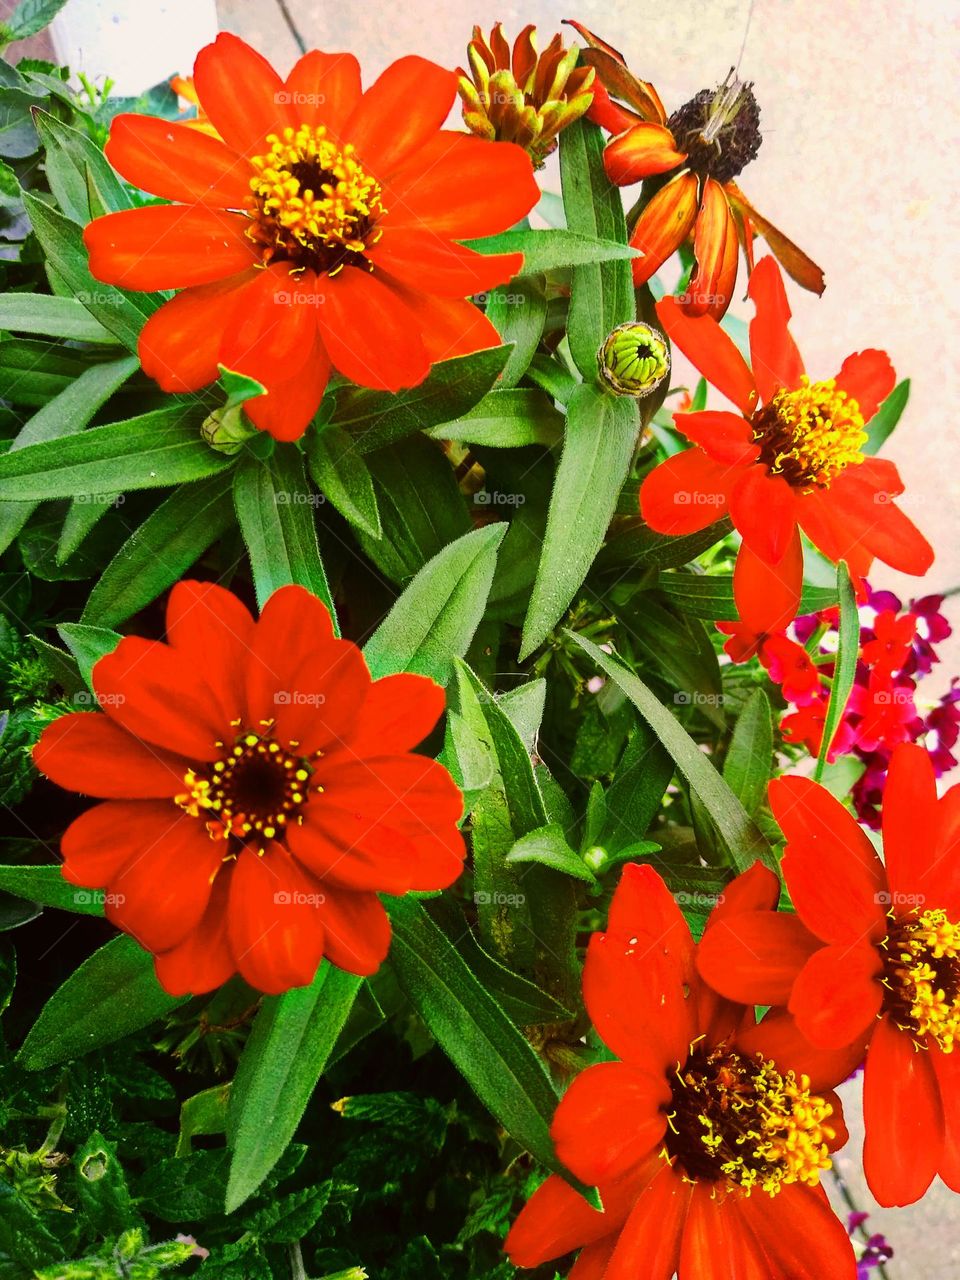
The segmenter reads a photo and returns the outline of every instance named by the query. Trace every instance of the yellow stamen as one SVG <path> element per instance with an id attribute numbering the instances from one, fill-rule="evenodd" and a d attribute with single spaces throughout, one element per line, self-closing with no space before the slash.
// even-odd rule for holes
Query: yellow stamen
<path id="1" fill-rule="evenodd" d="M 960 924 L 950 921 L 942 909 L 930 909 L 915 917 L 896 920 L 884 944 L 887 955 L 884 985 L 889 989 L 888 1004 L 898 1026 L 912 1035 L 919 1047 L 928 1047 L 928 1037 L 944 1052 L 951 1053 L 960 1040 Z"/>
<path id="2" fill-rule="evenodd" d="M 865 459 L 861 448 L 868 438 L 858 403 L 836 385 L 834 379 L 813 383 L 804 374 L 800 387 L 791 391 L 779 390 L 767 405 L 756 411 L 752 420 L 754 442 L 760 446 L 760 460 L 771 474 L 783 476 L 791 485 L 806 491 L 826 487 L 849 466 L 857 465 Z"/>

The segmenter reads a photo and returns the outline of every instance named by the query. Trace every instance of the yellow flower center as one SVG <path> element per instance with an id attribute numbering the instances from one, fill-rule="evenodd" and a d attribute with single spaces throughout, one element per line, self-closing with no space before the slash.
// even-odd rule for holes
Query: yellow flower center
<path id="1" fill-rule="evenodd" d="M 309 796 L 313 765 L 320 753 L 307 757 L 296 754 L 297 742 L 290 742 L 287 749 L 270 736 L 271 724 L 265 721 L 262 732 L 241 731 L 232 747 L 226 749 L 223 756 L 201 770 L 189 769 L 184 777 L 185 790 L 174 797 L 175 803 L 190 816 L 203 819 L 211 839 L 224 840 L 232 837 L 242 842 L 252 842 L 262 854 L 265 843 L 278 837 L 290 823 L 301 823 Z"/>
<path id="2" fill-rule="evenodd" d="M 804 374 L 799 389 L 778 391 L 770 402 L 755 412 L 751 421 L 754 442 L 760 446 L 760 461 L 772 475 L 780 475 L 792 485 L 805 491 L 827 487 L 847 467 L 864 461 L 862 447 L 867 438 L 864 421 L 857 402 L 836 386 L 834 379 L 813 383 Z"/>
<path id="3" fill-rule="evenodd" d="M 373 269 L 365 253 L 383 234 L 375 225 L 384 212 L 381 202 L 381 186 L 357 161 L 353 144 L 342 144 L 327 136 L 326 127 L 304 125 L 268 136 L 269 151 L 251 158 L 250 198 L 248 212 L 252 223 L 246 232 L 259 249 L 264 264 L 289 260 L 295 269 L 309 268 L 333 275 L 349 264 Z"/>
<path id="4" fill-rule="evenodd" d="M 686 1180 L 716 1182 L 726 1179 L 749 1193 L 758 1188 L 772 1197 L 790 1182 L 816 1186 L 823 1171 L 831 1167 L 829 1144 L 837 1132 L 827 1123 L 834 1110 L 830 1103 L 810 1091 L 809 1077 L 779 1072 L 772 1061 L 747 1057 L 724 1044 L 708 1051 L 694 1044 L 686 1064 L 678 1068 L 672 1084 L 673 1103 L 663 1150 L 667 1159 L 678 1164 Z"/>
<path id="5" fill-rule="evenodd" d="M 960 1037 L 960 924 L 950 921 L 943 910 L 931 909 L 913 917 L 891 918 L 890 930 L 882 945 L 884 964 L 883 984 L 887 989 L 885 1005 L 897 1026 L 912 1036 L 918 1047 L 927 1048 L 931 1039 L 944 1053 L 952 1052 Z"/>

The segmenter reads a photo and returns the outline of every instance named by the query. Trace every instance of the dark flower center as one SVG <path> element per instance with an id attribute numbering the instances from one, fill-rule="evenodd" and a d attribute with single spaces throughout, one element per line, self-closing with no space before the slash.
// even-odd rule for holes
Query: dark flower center
<path id="1" fill-rule="evenodd" d="M 731 181 L 756 157 L 762 141 L 759 125 L 760 110 L 753 92 L 752 84 L 740 82 L 731 70 L 726 81 L 715 90 L 702 90 L 673 114 L 667 123 L 679 149 L 687 152 L 687 166 L 702 178 L 711 177 L 722 184 Z"/>
<path id="2" fill-rule="evenodd" d="M 831 1167 L 828 1146 L 836 1131 L 827 1124 L 834 1108 L 810 1090 L 808 1077 L 779 1072 L 772 1062 L 744 1056 L 726 1043 L 711 1049 L 695 1043 L 685 1065 L 679 1065 L 671 1080 L 672 1100 L 664 1146 L 668 1155 L 691 1181 L 717 1182 L 726 1179 L 749 1191 L 756 1188 L 775 1196 L 784 1183 L 801 1182 L 816 1186 L 822 1170 Z"/>
<path id="3" fill-rule="evenodd" d="M 927 1037 L 931 1037 L 944 1052 L 951 1052 L 960 1040 L 960 925 L 949 920 L 944 910 L 933 909 L 899 918 L 891 914 L 889 932 L 880 947 L 884 968 L 881 980 L 885 990 L 884 1007 L 899 1028 L 912 1036 L 919 1047 L 927 1047 Z"/>
<path id="4" fill-rule="evenodd" d="M 770 474 L 782 476 L 791 486 L 808 491 L 814 488 L 827 488 L 846 467 L 863 462 L 862 447 L 868 437 L 858 403 L 837 387 L 833 379 L 813 383 L 803 374 L 799 388 L 777 391 L 769 402 L 754 412 L 751 421 L 753 440 L 760 448 L 759 462 L 765 466 Z"/>
<path id="5" fill-rule="evenodd" d="M 298 743 L 290 742 L 286 748 L 272 738 L 268 732 L 240 732 L 231 748 L 212 764 L 189 770 L 184 777 L 185 791 L 174 796 L 176 802 L 188 815 L 202 819 L 211 838 L 219 840 L 233 839 L 245 843 L 251 842 L 263 851 L 265 842 L 279 837 L 290 822 L 303 822 L 303 809 L 308 801 L 314 762 L 319 754 L 309 758 L 295 753 Z"/>

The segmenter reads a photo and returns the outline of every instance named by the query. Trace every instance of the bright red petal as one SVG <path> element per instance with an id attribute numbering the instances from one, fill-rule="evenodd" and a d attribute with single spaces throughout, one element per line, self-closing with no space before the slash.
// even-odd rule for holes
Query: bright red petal
<path id="1" fill-rule="evenodd" d="M 218 379 L 224 316 L 232 311 L 256 277 L 252 269 L 213 283 L 188 288 L 164 304 L 147 319 L 138 339 L 138 353 L 144 372 L 155 380 L 163 390 L 175 393 L 195 391 Z"/>
<path id="2" fill-rule="evenodd" d="M 886 1208 L 914 1203 L 924 1194 L 937 1172 L 944 1150 L 944 1119 L 930 1052 L 916 1049 L 910 1036 L 896 1028 L 889 1017 L 884 1017 L 875 1031 L 867 1057 L 863 1098 L 865 1129 L 864 1170 L 870 1190 L 878 1202 Z"/>
<path id="3" fill-rule="evenodd" d="M 303 435 L 320 406 L 331 372 L 330 361 L 318 333 L 303 353 L 303 363 L 297 367 L 297 362 L 285 369 L 282 376 L 272 376 L 263 383 L 267 388 L 268 394 L 255 397 L 245 403 L 245 411 L 255 426 L 281 441 L 297 440 Z"/>
<path id="4" fill-rule="evenodd" d="M 61 839 L 61 853 L 64 859 L 63 875 L 70 883 L 89 888 L 103 888 L 118 876 L 129 861 L 134 858 L 161 833 L 177 821 L 182 812 L 168 800 L 137 800 L 133 801 L 110 801 L 87 810 L 72 822 Z"/>
<path id="5" fill-rule="evenodd" d="M 245 706 L 243 676 L 253 638 L 255 623 L 249 611 L 233 593 L 213 583 L 184 580 L 176 584 L 169 595 L 166 616 L 167 641 L 193 667 L 204 674 L 226 723 L 242 718 Z"/>
<path id="6" fill-rule="evenodd" d="M 697 966 L 701 976 L 712 988 L 729 999 L 746 1004 L 786 1005 L 797 975 L 820 944 L 796 916 L 769 911 L 748 911 L 718 920 L 703 936 L 697 952 Z"/>
<path id="7" fill-rule="evenodd" d="M 783 1187 L 772 1203 L 761 1194 L 741 1198 L 737 1203 L 744 1220 L 768 1258 L 772 1276 L 789 1280 L 856 1280 L 857 1269 L 854 1252 L 845 1227 L 834 1212 L 821 1188 L 789 1183 Z"/>
<path id="8" fill-rule="evenodd" d="M 762 466 L 752 466 L 741 477 L 730 493 L 730 514 L 735 526 L 752 552 L 770 566 L 779 566 L 796 534 L 797 522 L 797 505 L 792 487 L 780 476 L 769 475 Z"/>
<path id="9" fill-rule="evenodd" d="M 774 1061 L 781 1072 L 792 1070 L 798 1075 L 809 1075 L 812 1090 L 819 1093 L 833 1088 L 848 1078 L 864 1062 L 870 1034 L 837 1050 L 826 1050 L 813 1045 L 800 1031 L 793 1016 L 786 1009 L 771 1009 L 757 1026 L 741 1028 L 737 1035 L 737 1047 L 749 1057 L 759 1052 L 766 1059 Z"/>
<path id="10" fill-rule="evenodd" d="M 304 663 L 333 638 L 333 625 L 329 611 L 319 599 L 300 585 L 289 585 L 276 590 L 265 603 L 258 620 L 246 665 L 246 718 L 250 724 L 273 718 L 277 706 L 276 693 L 290 689 L 292 679 Z"/>
<path id="11" fill-rule="evenodd" d="M 268 386 L 284 366 L 299 367 L 304 350 L 309 350 L 315 331 L 315 316 L 320 303 L 318 278 L 311 270 L 292 277 L 286 264 L 277 264 L 258 271 L 235 309 L 223 334 L 220 351 L 221 363 Z"/>
<path id="12" fill-rule="evenodd" d="M 319 911 L 325 931 L 325 953 L 331 962 L 347 972 L 367 976 L 376 972 L 388 954 L 391 937 L 390 923 L 385 910 L 375 893 L 347 892 L 324 885 L 324 902 Z"/>
<path id="13" fill-rule="evenodd" d="M 286 126 L 296 127 L 298 121 L 281 78 L 262 56 L 238 37 L 222 32 L 212 44 L 205 46 L 198 55 L 194 67 L 194 84 L 203 111 L 226 143 L 244 156 L 264 149 L 267 134 L 281 133 Z"/>
<path id="14" fill-rule="evenodd" d="M 737 467 L 716 461 L 696 447 L 668 458 L 647 475 L 641 486 L 639 497 L 641 514 L 646 522 L 658 532 L 674 535 L 689 534 L 708 527 L 726 514 L 731 489 L 743 471 Z"/>
<path id="15" fill-rule="evenodd" d="M 937 847 L 940 824 L 934 769 L 929 755 L 923 747 L 905 742 L 896 749 L 891 759 L 884 793 L 882 816 L 884 856 L 890 888 L 897 895 L 916 895 Z M 942 903 L 934 902 L 926 905 L 940 908 Z"/>
<path id="16" fill-rule="evenodd" d="M 857 401 L 861 414 L 867 423 L 874 416 L 881 402 L 888 396 L 895 386 L 896 376 L 889 358 L 885 352 L 874 349 L 868 349 L 847 357 L 836 377 L 837 386 Z"/>
<path id="17" fill-rule="evenodd" d="M 104 799 L 127 799 L 168 798 L 182 790 L 184 774 L 189 766 L 187 759 L 140 741 L 106 715 L 83 712 L 62 716 L 46 727 L 33 751 L 33 758 L 38 770 L 64 789 Z"/>
<path id="18" fill-rule="evenodd" d="M 635 1280 L 642 1275 L 645 1280 L 670 1280 L 677 1268 L 684 1225 L 694 1186 L 681 1179 L 669 1164 L 660 1160 L 654 1175 L 639 1197 L 622 1231 L 605 1273 L 605 1280 Z"/>
<path id="19" fill-rule="evenodd" d="M 793 620 L 799 608 L 802 586 L 803 556 L 799 530 L 796 530 L 782 561 L 772 566 L 756 554 L 746 542 L 742 543 L 738 553 L 734 575 L 734 595 L 741 621 L 754 631 L 770 633 L 782 630 Z"/>
<path id="20" fill-rule="evenodd" d="M 432 62 L 412 55 L 401 58 L 390 65 L 364 94 L 344 128 L 345 136 L 353 143 L 362 162 L 380 178 L 389 174 L 407 159 L 416 156 L 441 128 L 456 97 L 456 75 Z"/>
<path id="21" fill-rule="evenodd" d="M 395 828 L 330 805 L 325 805 L 322 820 L 308 821 L 290 828 L 288 840 L 291 850 L 311 873 L 326 883 L 351 891 L 369 891 L 403 894 L 412 887 L 411 878 L 416 862 L 416 850 L 413 842 Z"/>
<path id="22" fill-rule="evenodd" d="M 569 1274 L 568 1280 L 603 1280 L 609 1260 L 617 1243 L 617 1235 L 612 1235 L 586 1247 L 580 1251 L 576 1262 Z"/>
<path id="23" fill-rule="evenodd" d="M 200 203 L 223 209 L 242 209 L 250 193 L 248 164 L 219 139 L 186 125 L 173 123 L 160 117 L 122 113 L 113 119 L 104 152 L 115 169 L 132 184 L 156 196 L 187 204 Z"/>
<path id="24" fill-rule="evenodd" d="M 955 1192 L 960 1192 L 960 1054 L 955 1050 L 949 1055 L 936 1049 L 930 1049 L 930 1058 L 937 1080 L 944 1117 L 945 1136 L 943 1157 L 939 1171 L 941 1179 Z"/>
<path id="25" fill-rule="evenodd" d="M 175 996 L 204 993 L 215 989 L 232 977 L 236 970 L 229 944 L 227 911 L 230 885 L 230 871 L 226 867 L 215 879 L 206 912 L 199 925 L 188 934 L 177 946 L 155 956 L 155 968 L 158 980 L 168 993 Z"/>
<path id="26" fill-rule="evenodd" d="M 602 1189 L 603 1212 L 596 1210 L 559 1175 L 552 1175 L 540 1186 L 520 1213 L 504 1243 L 504 1249 L 515 1266 L 532 1267 L 608 1237 L 622 1225 L 631 1209 L 639 1188 L 650 1177 L 645 1168 L 641 1176 L 634 1174 Z"/>
<path id="27" fill-rule="evenodd" d="M 782 868 L 794 905 L 807 926 L 826 942 L 855 944 L 864 938 L 880 939 L 886 931 L 887 876 L 873 846 L 851 813 L 823 787 L 804 777 L 784 777 L 771 782 L 768 793 L 773 813 L 788 843 Z"/>
<path id="28" fill-rule="evenodd" d="M 805 370 L 802 358 L 788 328 L 791 313 L 779 268 L 774 257 L 764 257 L 757 264 L 750 277 L 748 293 L 755 305 L 756 311 L 749 328 L 752 370 L 763 402 L 769 402 L 778 389 L 796 389 Z"/>
<path id="29" fill-rule="evenodd" d="M 566 1167 L 587 1184 L 594 1185 L 622 1175 L 647 1158 L 662 1139 L 667 1125 L 666 1114 L 672 1097 L 666 1074 L 650 1074 L 625 1063 L 607 1061 L 586 1069 L 569 1086 L 555 1114 L 551 1130 L 558 1157 Z"/>
<path id="30" fill-rule="evenodd" d="M 687 316 L 675 298 L 666 297 L 657 304 L 657 315 L 672 343 L 677 346 L 712 386 L 725 396 L 748 418 L 756 405 L 757 395 L 753 375 L 733 341 L 710 315 L 697 318 Z"/>
<path id="31" fill-rule="evenodd" d="M 371 685 L 369 672 L 360 650 L 351 640 L 329 640 L 317 645 L 315 650 L 293 674 L 289 686 L 276 694 L 273 716 L 275 736 L 280 740 L 297 743 L 300 755 L 311 756 L 318 751 L 331 753 L 341 748 L 351 749 L 354 725 Z"/>
<path id="32" fill-rule="evenodd" d="M 683 1232 L 678 1274 L 679 1280 L 760 1280 L 773 1280 L 762 1253 L 757 1247 L 751 1232 L 745 1228 L 739 1209 L 739 1197 L 731 1195 L 721 1200 L 713 1186 L 700 1182 L 693 1189 Z"/>
<path id="33" fill-rule="evenodd" d="M 324 953 L 324 932 L 321 907 L 324 891 L 320 884 L 302 871 L 282 846 L 274 843 L 261 856 L 247 846 L 240 852 L 232 872 L 228 912 L 228 923 L 230 946 L 239 972 L 250 985 L 267 994 L 278 994 L 292 987 L 307 985 L 312 982 Z"/>
<path id="34" fill-rule="evenodd" d="M 299 59 L 286 79 L 285 86 L 291 111 L 299 123 L 314 126 L 322 123 L 335 137 L 342 137 L 345 123 L 355 109 L 361 97 L 361 71 L 356 57 L 348 53 L 328 53 L 312 50 Z"/>
<path id="35" fill-rule="evenodd" d="M 446 697 L 444 689 L 428 677 L 409 673 L 399 673 L 382 678 L 371 685 L 351 736 L 350 747 L 358 756 L 383 753 L 397 754 L 411 750 L 426 738 L 444 712 Z"/>
<path id="36" fill-rule="evenodd" d="M 724 411 L 707 410 L 693 413 L 681 412 L 674 414 L 674 425 L 691 441 L 701 446 L 710 457 L 719 463 L 732 466 L 745 466 L 755 462 L 759 454 L 759 447 L 753 443 L 750 426 L 743 417 Z"/>
<path id="37" fill-rule="evenodd" d="M 245 216 L 198 205 L 151 205 L 104 215 L 87 225 L 83 233 L 91 274 L 101 281 L 128 289 L 148 291 L 206 284 L 243 271 L 257 261 L 253 245 L 245 234 L 248 223 Z"/>
<path id="38" fill-rule="evenodd" d="M 879 981 L 883 967 L 877 950 L 865 942 L 860 945 L 833 945 L 822 948 L 809 959 L 795 981 L 789 1001 L 789 1011 L 796 1019 L 799 1030 L 815 1045 L 827 1049 L 838 1049 L 862 1039 L 872 1029 L 883 1002 L 883 989 Z"/>
<path id="39" fill-rule="evenodd" d="M 682 164 L 687 156 L 676 149 L 673 135 L 665 125 L 647 122 L 634 125 L 610 140 L 604 150 L 604 166 L 610 182 L 620 186 L 629 185 L 649 176 L 666 173 Z"/>
<path id="40" fill-rule="evenodd" d="M 523 267 L 523 255 L 519 253 L 495 254 L 481 254 L 450 241 L 439 238 L 434 232 L 424 229 L 396 229 L 388 226 L 369 256 L 375 267 L 409 288 L 441 296 L 461 299 L 510 281 Z"/>
<path id="41" fill-rule="evenodd" d="M 430 363 L 415 321 L 397 293 L 377 277 L 355 269 L 346 269 L 334 278 L 326 277 L 324 302 L 317 312 L 321 338 L 333 364 L 342 374 L 362 386 L 394 391 L 419 384 L 429 372 Z"/>
<path id="42" fill-rule="evenodd" d="M 431 363 L 471 354 L 476 351 L 501 346 L 501 338 L 493 324 L 479 308 L 467 300 L 441 298 L 417 292 L 396 284 L 394 290 L 415 319 L 429 359 Z"/>

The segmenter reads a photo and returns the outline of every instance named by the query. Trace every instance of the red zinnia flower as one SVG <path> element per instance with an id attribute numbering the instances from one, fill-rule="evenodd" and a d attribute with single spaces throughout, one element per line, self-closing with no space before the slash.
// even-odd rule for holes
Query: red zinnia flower
<path id="1" fill-rule="evenodd" d="M 639 214 L 629 242 L 643 254 L 633 264 L 634 283 L 645 284 L 684 241 L 691 241 L 697 266 L 679 303 L 689 316 L 709 315 L 719 320 L 727 310 L 736 284 L 741 243 L 750 271 L 753 267 L 753 237 L 760 234 L 797 284 L 820 295 L 825 287 L 822 269 L 752 206 L 734 180 L 755 157 L 761 144 L 760 111 L 751 84 L 740 81 L 733 72 L 713 91 L 703 90 L 668 117 L 654 86 L 631 75 L 621 54 L 577 22 L 571 23 L 590 45 L 582 60 L 598 68 L 589 117 L 612 134 L 603 154 L 609 180 L 620 187 L 652 179 L 652 192 Z M 613 102 L 610 93 L 629 105 Z"/>
<path id="2" fill-rule="evenodd" d="M 937 1172 L 951 1188 L 960 1192 L 960 787 L 954 787 L 938 802 L 933 767 L 924 749 L 905 743 L 893 753 L 884 799 L 882 820 L 885 867 L 854 817 L 822 787 L 798 776 L 779 779 L 770 784 L 770 802 L 788 842 L 782 868 L 798 916 L 753 911 L 728 918 L 705 938 L 697 958 L 702 977 L 729 998 L 788 1004 L 800 1032 L 824 1050 L 868 1043 L 864 1076 L 865 1172 L 872 1194 L 885 1206 L 909 1204 L 922 1196 Z"/>
<path id="3" fill-rule="evenodd" d="M 552 1175 L 534 1194 L 510 1232 L 505 1247 L 515 1265 L 529 1267 L 582 1248 L 569 1280 L 667 1280 L 677 1272 L 680 1280 L 854 1279 L 855 1261 L 846 1233 L 819 1187 L 820 1172 L 846 1137 L 839 1100 L 816 1092 L 843 1079 L 854 1064 L 849 1054 L 810 1052 L 781 1010 L 772 1012 L 758 1027 L 753 1010 L 717 998 L 698 978 L 691 932 L 662 880 L 651 868 L 628 864 L 612 901 L 607 932 L 591 938 L 584 973 L 584 997 L 598 1034 L 619 1059 L 589 1067 L 573 1082 L 560 1104 L 552 1128 L 558 1156 L 577 1177 L 599 1188 L 605 1212 L 594 1211 L 559 1175 Z M 759 865 L 730 885 L 707 925 L 707 936 L 741 911 L 775 904 L 780 887 L 775 875 Z"/>
<path id="4" fill-rule="evenodd" d="M 741 622 L 757 634 L 783 630 L 796 615 L 800 600 L 803 566 L 800 529 L 830 561 L 846 560 L 855 576 L 865 575 L 875 557 L 904 572 L 921 575 L 932 565 L 933 551 L 922 535 L 891 499 L 905 489 L 894 463 L 864 455 L 865 426 L 894 385 L 895 374 L 885 353 L 870 349 L 849 356 L 834 379 L 811 383 L 787 326 L 790 313 L 779 269 L 772 258 L 764 258 L 753 272 L 748 290 L 757 310 L 749 328 L 753 373 L 733 343 L 712 317 L 688 318 L 672 298 L 662 299 L 657 308 L 660 321 L 672 340 L 710 382 L 739 408 L 740 415 L 725 411 L 675 414 L 675 426 L 697 446 L 666 459 L 645 478 L 639 495 L 643 518 L 658 532 L 680 535 L 699 531 L 728 513 L 742 538 L 734 576 L 734 592 Z"/>
<path id="5" fill-rule="evenodd" d="M 463 803 L 458 789 L 439 762 L 411 753 L 443 713 L 444 691 L 425 677 L 403 673 L 372 682 L 361 652 L 351 641 L 334 638 L 329 611 L 301 586 L 283 587 L 270 598 L 256 623 L 235 595 L 210 583 L 181 582 L 169 595 L 166 644 L 128 636 L 94 667 L 93 682 L 103 713 L 65 715 L 47 728 L 34 751 L 37 767 L 61 787 L 106 800 L 77 818 L 63 835 L 64 876 L 73 884 L 106 889 L 106 916 L 154 953 L 158 979 L 173 994 L 211 990 L 238 972 L 253 986 L 271 994 L 311 982 L 322 957 L 355 974 L 375 972 L 389 949 L 390 925 L 377 894 L 444 888 L 458 877 L 465 849 L 457 825 Z"/>
<path id="6" fill-rule="evenodd" d="M 125 179 L 173 203 L 113 213 L 93 221 L 83 234 L 95 277 L 129 289 L 184 289 L 149 319 L 138 342 L 142 368 L 168 392 L 194 391 L 218 378 L 218 363 L 261 381 L 269 393 L 245 405 L 255 425 L 283 440 L 301 436 L 320 403 L 332 367 L 360 385 L 393 390 L 421 382 L 432 362 L 499 344 L 499 335 L 467 296 L 510 279 L 522 266 L 521 254 L 480 255 L 457 241 L 503 231 L 527 213 L 539 197 L 530 159 L 520 147 L 441 130 L 457 93 L 457 75 L 417 56 L 401 58 L 364 93 L 354 56 L 313 51 L 299 60 L 286 80 L 239 38 L 223 33 L 197 56 L 193 84 L 206 119 L 219 136 L 153 117 L 120 114 L 113 122 L 105 153 Z"/>

